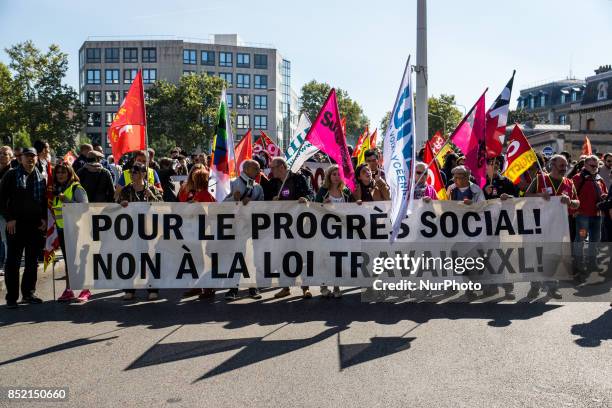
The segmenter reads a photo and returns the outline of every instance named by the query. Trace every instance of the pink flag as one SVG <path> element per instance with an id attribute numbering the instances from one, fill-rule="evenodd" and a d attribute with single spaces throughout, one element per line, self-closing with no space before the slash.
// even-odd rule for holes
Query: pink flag
<path id="1" fill-rule="evenodd" d="M 341 122 L 336 97 L 336 91 L 332 88 L 326 100 L 311 127 L 305 139 L 328 155 L 339 165 L 339 175 L 349 189 L 354 190 L 355 186 L 354 177 L 354 171 L 348 150 L 346 144 L 346 140 L 343 128 Z"/>
<path id="2" fill-rule="evenodd" d="M 452 142 L 462 151 L 465 156 L 465 166 L 469 169 L 477 184 L 482 188 L 486 182 L 486 154 L 485 137 L 486 133 L 485 104 L 485 95 L 487 90 L 486 89 L 476 103 L 459 124 L 453 133 L 450 137 Z"/>

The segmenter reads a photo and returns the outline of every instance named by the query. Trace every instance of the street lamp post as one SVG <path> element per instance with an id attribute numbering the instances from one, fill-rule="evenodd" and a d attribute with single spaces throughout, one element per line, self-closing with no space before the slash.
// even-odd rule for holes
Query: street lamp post
<path id="1" fill-rule="evenodd" d="M 430 113 L 428 113 L 429 116 L 433 116 L 438 118 L 441 119 L 443 126 L 443 134 L 446 135 L 445 128 L 446 130 L 446 123 L 443 117 L 442 116 Z M 428 138 L 429 137 L 425 138 L 428 139 Z"/>

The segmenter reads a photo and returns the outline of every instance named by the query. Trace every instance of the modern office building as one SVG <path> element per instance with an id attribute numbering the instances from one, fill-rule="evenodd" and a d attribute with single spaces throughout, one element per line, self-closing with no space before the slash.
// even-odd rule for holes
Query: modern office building
<path id="1" fill-rule="evenodd" d="M 82 102 L 86 104 L 88 115 L 87 125 L 84 131 L 93 142 L 99 143 L 110 153 L 110 148 L 106 134 L 110 123 L 138 70 L 142 68 L 145 91 L 157 81 L 163 79 L 176 84 L 182 75 L 202 72 L 223 78 L 227 83 L 227 104 L 235 114 L 236 140 L 240 140 L 250 127 L 258 137 L 260 128 L 283 148 L 288 142 L 298 121 L 290 116 L 297 111 L 292 105 L 291 64 L 273 47 L 243 43 L 237 34 L 224 35 L 213 35 L 213 41 L 173 39 L 149 39 L 123 40 L 90 38 L 84 42 L 79 51 L 79 89 Z"/>

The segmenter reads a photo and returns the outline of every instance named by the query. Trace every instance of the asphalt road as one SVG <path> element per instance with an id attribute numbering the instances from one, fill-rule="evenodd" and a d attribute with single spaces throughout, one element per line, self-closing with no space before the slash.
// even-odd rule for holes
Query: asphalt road
<path id="1" fill-rule="evenodd" d="M 87 305 L 53 303 L 51 278 L 44 275 L 39 281 L 39 294 L 48 301 L 41 305 L 27 305 L 11 311 L 0 305 L 0 386 L 69 387 L 69 401 L 34 405 L 72 407 L 94 406 L 311 407 L 319 406 L 382 407 L 612 407 L 612 308 L 606 303 L 364 304 L 356 291 L 347 291 L 341 300 L 315 298 L 306 301 L 297 296 L 278 300 L 271 299 L 274 291 L 266 291 L 262 300 L 243 299 L 227 305 L 219 293 L 214 301 L 180 300 L 178 291 L 163 291 L 160 301 L 125 303 L 120 298 L 121 292 L 96 292 Z M 32 406 L 33 403 L 0 401 L 0 406 Z M 64 282 L 57 281 L 57 295 Z"/>

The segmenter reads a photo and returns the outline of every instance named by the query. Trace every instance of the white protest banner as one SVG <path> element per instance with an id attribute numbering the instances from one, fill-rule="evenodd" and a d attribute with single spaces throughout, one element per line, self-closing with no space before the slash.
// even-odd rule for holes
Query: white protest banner
<path id="1" fill-rule="evenodd" d="M 484 258 L 487 270 L 480 272 L 500 276 L 509 271 L 516 274 L 544 271 L 547 259 L 559 257 L 542 245 L 569 242 L 567 209 L 556 196 L 547 201 L 537 197 L 502 201 L 496 200 L 470 205 L 450 201 L 416 202 L 414 213 L 402 223 L 397 240 L 392 244 L 388 243 L 390 228 L 386 212 L 390 209 L 390 202 L 355 204 L 332 204 L 285 202 L 217 203 L 130 203 L 125 209 L 116 204 L 65 204 L 64 211 L 67 262 L 71 286 L 104 289 L 131 288 L 254 287 L 310 285 L 370 286 L 377 259 L 407 254 L 411 257 L 457 258 L 458 251 L 464 255 Z M 433 277 L 456 272 L 457 262 L 452 265 L 434 266 Z M 521 280 L 507 277 L 499 281 Z M 461 244 L 472 246 L 466 250 Z"/>

